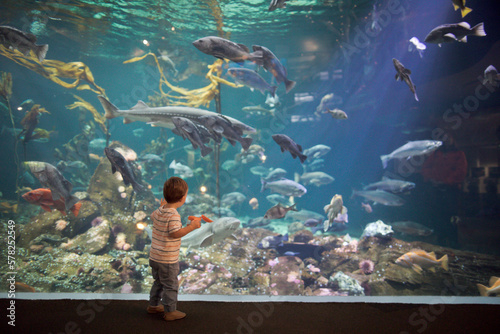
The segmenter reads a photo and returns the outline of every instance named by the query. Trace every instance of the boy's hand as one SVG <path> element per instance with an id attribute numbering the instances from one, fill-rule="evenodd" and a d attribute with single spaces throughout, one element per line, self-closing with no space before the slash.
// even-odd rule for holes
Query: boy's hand
<path id="1" fill-rule="evenodd" d="M 195 229 L 197 229 L 201 227 L 201 218 L 198 218 L 191 220 L 191 223 L 189 225 L 193 227 L 193 231 Z"/>

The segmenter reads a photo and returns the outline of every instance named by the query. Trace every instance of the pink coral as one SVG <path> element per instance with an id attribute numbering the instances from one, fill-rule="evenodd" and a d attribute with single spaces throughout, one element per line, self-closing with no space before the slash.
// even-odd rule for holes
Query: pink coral
<path id="1" fill-rule="evenodd" d="M 374 263 L 370 260 L 364 260 L 359 263 L 359 268 L 363 274 L 368 275 L 374 272 Z"/>

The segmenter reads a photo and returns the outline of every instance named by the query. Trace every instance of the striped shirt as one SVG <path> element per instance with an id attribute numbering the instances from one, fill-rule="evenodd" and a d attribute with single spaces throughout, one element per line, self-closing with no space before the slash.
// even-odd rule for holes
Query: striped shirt
<path id="1" fill-rule="evenodd" d="M 165 208 L 161 206 L 150 215 L 153 222 L 152 235 L 152 241 L 149 258 L 154 261 L 160 263 L 174 263 L 178 262 L 179 251 L 181 243 L 181 238 L 173 238 L 169 236 L 169 234 L 177 231 L 182 228 L 181 218 L 176 209 L 172 208 Z"/>

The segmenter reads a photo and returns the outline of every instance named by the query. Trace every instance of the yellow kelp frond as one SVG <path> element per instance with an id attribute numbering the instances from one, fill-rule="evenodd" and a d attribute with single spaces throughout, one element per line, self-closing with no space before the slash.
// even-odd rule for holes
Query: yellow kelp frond
<path id="1" fill-rule="evenodd" d="M 97 85 L 94 80 L 92 73 L 88 67 L 82 62 L 75 62 L 65 63 L 61 61 L 46 59 L 41 63 L 32 51 L 28 57 L 24 55 L 16 49 L 10 49 L 6 48 L 2 45 L 0 45 L 0 54 L 27 68 L 60 85 L 66 88 L 88 89 L 98 94 L 105 95 L 105 90 Z M 66 82 L 60 79 L 63 78 L 74 79 L 75 81 L 71 83 Z M 81 81 L 85 81 L 93 87 L 92 89 L 89 85 L 81 84 Z"/>
<path id="2" fill-rule="evenodd" d="M 153 53 L 149 53 L 140 57 L 136 57 L 123 62 L 125 64 L 142 60 L 148 56 L 154 57 L 156 63 L 161 77 L 159 85 L 159 89 L 162 96 L 167 96 L 170 100 L 169 105 L 180 105 L 194 107 L 198 107 L 201 105 L 208 107 L 210 103 L 218 92 L 217 88 L 219 83 L 225 84 L 235 88 L 242 87 L 242 85 L 235 84 L 221 78 L 223 61 L 219 59 L 215 61 L 213 65 L 208 65 L 209 70 L 206 76 L 210 81 L 209 85 L 198 89 L 190 90 L 172 85 L 166 78 L 164 74 L 161 66 L 155 54 Z M 170 88 L 171 92 L 167 93 L 163 92 L 162 84 L 166 85 Z M 172 92 L 177 93 L 177 94 L 170 93 Z"/>
<path id="3" fill-rule="evenodd" d="M 70 105 L 66 106 L 66 108 L 71 109 L 80 108 L 85 109 L 91 112 L 94 118 L 94 120 L 101 128 L 104 133 L 107 134 L 106 121 L 105 117 L 96 110 L 91 104 L 80 97 L 76 95 L 73 94 L 73 97 L 80 101 L 77 101 Z"/>
<path id="4" fill-rule="evenodd" d="M 7 100 L 9 100 L 11 95 L 12 95 L 12 77 L 11 73 L 1 72 L 0 81 L 0 96 L 4 97 Z"/>
<path id="5" fill-rule="evenodd" d="M 21 121 L 20 124 L 24 126 L 25 129 L 31 125 L 32 124 L 37 124 L 38 122 L 38 117 L 41 113 L 45 113 L 50 114 L 50 112 L 49 112 L 39 104 L 35 104 L 31 109 L 24 117 Z"/>
<path id="6" fill-rule="evenodd" d="M 223 21 L 222 10 L 221 10 L 219 2 L 216 0 L 204 0 L 204 1 L 211 11 L 211 15 L 212 15 L 216 23 L 216 26 L 219 36 L 220 37 L 228 39 L 230 38 L 230 33 L 228 33 L 225 37 L 224 35 L 223 28 L 224 26 Z"/>

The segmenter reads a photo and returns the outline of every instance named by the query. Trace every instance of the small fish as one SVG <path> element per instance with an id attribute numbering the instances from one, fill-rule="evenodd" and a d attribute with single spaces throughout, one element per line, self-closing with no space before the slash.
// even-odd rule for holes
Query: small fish
<path id="1" fill-rule="evenodd" d="M 301 181 L 304 185 L 313 184 L 318 187 L 324 185 L 326 185 L 334 181 L 335 179 L 331 176 L 325 173 L 320 171 L 316 171 L 316 172 L 303 173 L 300 177 L 300 183 Z"/>
<path id="2" fill-rule="evenodd" d="M 288 0 L 271 0 L 268 10 L 269 11 L 273 11 L 277 9 L 278 8 L 285 8 L 286 6 L 286 1 Z"/>
<path id="3" fill-rule="evenodd" d="M 317 114 L 327 112 L 328 108 L 333 104 L 335 100 L 335 96 L 334 93 L 330 93 L 323 96 L 321 100 L 319 105 L 317 106 L 316 111 Z"/>
<path id="4" fill-rule="evenodd" d="M 302 152 L 309 157 L 307 158 L 311 160 L 313 159 L 317 159 L 327 154 L 331 149 L 331 147 L 321 144 L 319 144 L 307 149 Z"/>
<path id="5" fill-rule="evenodd" d="M 304 221 L 303 225 L 306 227 L 315 227 L 321 224 L 323 221 L 322 219 L 318 219 L 310 218 L 305 221 Z"/>
<path id="6" fill-rule="evenodd" d="M 242 110 L 244 113 L 261 115 L 269 115 L 273 116 L 274 114 L 274 109 L 269 110 L 259 105 L 255 106 L 247 106 L 242 108 Z"/>
<path id="7" fill-rule="evenodd" d="M 361 203 L 362 208 L 368 213 L 372 213 L 373 211 L 372 206 L 371 208 L 370 204 L 366 203 Z"/>
<path id="8" fill-rule="evenodd" d="M 260 249 L 275 248 L 281 246 L 282 246 L 284 241 L 288 241 L 288 234 L 283 235 L 279 234 L 280 235 L 272 236 L 268 236 L 263 238 L 259 243 L 257 247 Z"/>
<path id="9" fill-rule="evenodd" d="M 380 32 L 382 29 L 382 28 L 379 22 L 380 20 L 380 14 L 378 10 L 377 9 L 377 4 L 375 3 L 372 8 L 371 15 L 371 22 L 370 27 L 372 31 L 376 32 Z"/>
<path id="10" fill-rule="evenodd" d="M 279 194 L 272 194 L 267 196 L 266 195 L 266 199 L 273 204 L 277 204 L 280 203 L 284 205 L 291 205 L 288 198 L 283 195 Z"/>
<path id="11" fill-rule="evenodd" d="M 105 147 L 104 152 L 111 164 L 112 170 L 113 175 L 117 170 L 121 174 L 125 185 L 131 184 L 135 192 L 141 192 L 145 190 L 145 187 L 140 184 L 136 181 L 136 177 L 130 164 L 124 157 L 123 155 L 113 148 Z"/>
<path id="12" fill-rule="evenodd" d="M 135 137 L 140 138 L 142 137 L 144 133 L 144 129 L 142 128 L 137 128 L 139 129 L 134 129 L 132 132 Z"/>
<path id="13" fill-rule="evenodd" d="M 251 90 L 255 89 L 259 90 L 263 95 L 266 90 L 274 97 L 276 92 L 277 86 L 272 86 L 265 81 L 258 73 L 252 70 L 245 68 L 229 68 L 227 73 L 235 79 L 235 81 L 250 88 Z"/>
<path id="14" fill-rule="evenodd" d="M 254 210 L 258 209 L 259 205 L 258 199 L 254 197 L 250 199 L 249 204 L 252 208 Z"/>
<path id="15" fill-rule="evenodd" d="M 270 50 L 263 46 L 253 45 L 252 48 L 254 52 L 258 51 L 262 51 L 263 61 L 263 67 L 273 75 L 278 83 L 285 82 L 286 92 L 287 93 L 296 86 L 296 82 L 288 79 L 287 76 L 287 71 L 285 67 L 281 63 L 279 60 Z"/>
<path id="16" fill-rule="evenodd" d="M 250 227 L 254 228 L 261 227 L 269 225 L 270 221 L 261 217 L 256 217 L 258 218 L 253 218 L 248 220 L 246 224 L 246 227 Z"/>
<path id="17" fill-rule="evenodd" d="M 384 176 L 381 181 L 369 184 L 362 189 L 365 190 L 380 190 L 387 191 L 393 193 L 402 193 L 407 192 L 414 189 L 416 185 L 412 182 L 402 180 L 392 179 L 388 178 Z"/>
<path id="18" fill-rule="evenodd" d="M 290 153 L 294 159 L 298 156 L 302 164 L 307 158 L 306 154 L 302 154 L 302 146 L 296 143 L 289 137 L 283 134 L 274 134 L 276 135 L 272 135 L 273 140 L 280 146 L 282 152 L 286 151 L 285 150 L 290 152 Z"/>
<path id="19" fill-rule="evenodd" d="M 207 36 L 197 40 L 192 43 L 197 49 L 204 53 L 215 57 L 221 59 L 225 58 L 240 64 L 247 60 L 254 62 L 258 65 L 263 65 L 262 52 L 257 52 L 251 53 L 247 46 L 230 41 L 226 39 L 214 36 Z"/>
<path id="20" fill-rule="evenodd" d="M 486 36 L 484 28 L 484 23 L 481 22 L 472 28 L 470 26 L 467 22 L 463 22 L 456 24 L 447 24 L 441 25 L 433 29 L 426 37 L 424 41 L 428 43 L 438 44 L 440 47 L 442 43 L 447 43 L 456 41 L 461 42 L 467 42 L 467 36 Z"/>
<path id="21" fill-rule="evenodd" d="M 343 111 L 337 108 L 336 108 L 332 110 L 327 109 L 325 113 L 329 113 L 333 118 L 338 119 L 348 119 L 348 118 L 347 114 Z"/>
<path id="22" fill-rule="evenodd" d="M 178 71 L 175 64 L 171 59 L 169 56 L 167 51 L 158 49 L 158 51 L 160 54 L 157 58 L 163 61 L 168 64 L 172 68 L 174 72 L 174 76 L 176 76 L 178 75 Z"/>
<path id="23" fill-rule="evenodd" d="M 407 268 L 411 268 L 417 272 L 417 273 L 421 273 L 423 269 L 428 269 L 434 271 L 434 267 L 439 265 L 448 272 L 448 256 L 445 254 L 442 258 L 438 260 L 434 252 L 428 253 L 423 250 L 417 249 L 409 252 L 403 255 L 396 260 L 395 263 L 403 267 Z"/>
<path id="24" fill-rule="evenodd" d="M 188 119 L 183 117 L 172 117 L 172 121 L 176 127 L 174 133 L 179 134 L 184 139 L 188 139 L 191 143 L 194 149 L 200 148 L 201 156 L 204 157 L 209 154 L 214 150 L 204 144 L 209 141 L 207 140 L 202 139 L 202 135 L 199 128 L 197 127 L 195 123 Z"/>
<path id="25" fill-rule="evenodd" d="M 500 293 L 500 278 L 493 276 L 490 279 L 489 283 L 490 287 L 487 287 L 483 285 L 479 284 L 477 284 L 477 286 L 479 290 L 481 296 L 488 296 L 492 294 L 496 294 L 498 296 Z"/>
<path id="26" fill-rule="evenodd" d="M 431 153 L 436 150 L 442 145 L 442 141 L 426 140 L 420 140 L 418 141 L 411 141 L 400 147 L 389 154 L 380 156 L 383 166 L 383 168 L 386 168 L 389 160 L 396 159 L 408 159 L 412 157 L 417 156 L 425 155 Z"/>
<path id="27" fill-rule="evenodd" d="M 295 204 L 289 207 L 284 207 L 280 204 L 278 204 L 267 210 L 264 216 L 265 219 L 280 219 L 284 217 L 285 217 L 286 213 L 291 210 L 296 211 Z"/>
<path id="28" fill-rule="evenodd" d="M 402 206 L 405 202 L 401 197 L 385 191 L 379 190 L 361 191 L 357 191 L 353 190 L 352 196 L 359 196 L 363 197 L 368 200 L 388 206 Z"/>
<path id="29" fill-rule="evenodd" d="M 411 71 L 403 66 L 403 64 L 397 60 L 398 59 L 393 58 L 393 63 L 395 68 L 397 72 L 394 78 L 398 81 L 402 80 L 403 81 L 408 85 L 411 91 L 414 95 L 416 101 L 419 101 L 416 92 L 416 88 L 412 81 L 410 77 Z"/>
<path id="30" fill-rule="evenodd" d="M 461 12 L 462 18 L 472 11 L 473 10 L 465 6 L 466 2 L 466 0 L 452 0 L 453 6 L 455 11 L 459 9 L 461 10 Z"/>
<path id="31" fill-rule="evenodd" d="M 106 140 L 102 138 L 98 138 L 90 141 L 89 146 L 90 151 L 95 154 L 96 153 L 102 153 L 103 151 L 106 146 Z"/>
<path id="32" fill-rule="evenodd" d="M 232 193 L 227 193 L 222 196 L 221 200 L 221 204 L 225 206 L 229 207 L 234 205 L 243 203 L 246 199 L 247 197 L 243 194 L 239 192 L 230 192 Z"/>
<path id="33" fill-rule="evenodd" d="M 410 221 L 400 221 L 398 222 L 394 222 L 390 224 L 392 226 L 393 230 L 399 233 L 408 235 L 417 236 L 428 236 L 432 234 L 433 230 L 429 228 L 428 227 L 418 223 Z"/>
<path id="34" fill-rule="evenodd" d="M 178 175 L 180 175 L 180 177 L 185 178 L 193 177 L 194 174 L 191 168 L 187 166 L 175 161 L 175 159 L 170 163 L 169 167 L 170 169 L 174 169 L 174 173 Z"/>
<path id="35" fill-rule="evenodd" d="M 484 85 L 489 84 L 496 87 L 499 87 L 500 75 L 497 70 L 493 65 L 489 65 L 484 72 L 483 86 Z"/>
<path id="36" fill-rule="evenodd" d="M 423 54 L 426 49 L 426 45 L 420 42 L 417 37 L 412 37 L 409 41 L 410 43 L 408 47 L 408 51 L 410 52 L 417 51 L 419 54 L 420 58 L 423 58 Z"/>
<path id="37" fill-rule="evenodd" d="M 287 214 L 285 218 L 287 219 L 291 219 L 295 221 L 305 221 L 309 219 L 313 219 L 322 221 L 326 218 L 324 216 L 316 212 L 308 210 L 303 209 L 299 211 L 289 211 Z"/>
<path id="38" fill-rule="evenodd" d="M 300 197 L 307 193 L 307 189 L 302 185 L 298 183 L 288 179 L 276 180 L 278 181 L 268 182 L 264 180 L 261 180 L 262 185 L 261 190 L 262 193 L 265 189 L 269 189 L 272 191 L 280 194 L 285 196 L 289 196 Z"/>
<path id="39" fill-rule="evenodd" d="M 287 172 L 287 171 L 281 168 L 274 168 L 268 173 L 266 177 L 262 178 L 267 182 L 270 182 L 278 180 L 284 178 Z"/>
<path id="40" fill-rule="evenodd" d="M 250 168 L 250 172 L 255 175 L 260 175 L 258 176 L 264 177 L 268 175 L 271 170 L 272 169 L 261 166 L 254 166 Z"/>
<path id="41" fill-rule="evenodd" d="M 0 28 L 0 43 L 7 48 L 13 48 L 18 50 L 26 56 L 29 56 L 30 50 L 34 52 L 40 62 L 44 60 L 49 47 L 47 44 L 39 45 L 35 44 L 37 40 L 36 36 L 30 33 L 26 33 L 13 27 L 1 25 Z"/>
<path id="42" fill-rule="evenodd" d="M 324 230 L 325 232 L 329 230 L 331 225 L 333 224 L 336 217 L 343 212 L 347 213 L 347 209 L 343 204 L 343 199 L 341 195 L 337 194 L 332 197 L 332 198 L 329 204 L 325 205 L 324 207 L 324 211 L 327 215 L 328 219 L 324 221 Z"/>
<path id="43" fill-rule="evenodd" d="M 24 200 L 31 204 L 38 205 L 45 211 L 50 212 L 54 209 L 58 210 L 64 215 L 66 215 L 66 210 L 64 200 L 60 198 L 54 201 L 52 198 L 52 193 L 50 189 L 41 188 L 32 190 L 23 194 L 22 196 Z M 83 203 L 78 202 L 73 205 L 70 209 L 74 216 L 78 216 L 79 211 Z"/>

